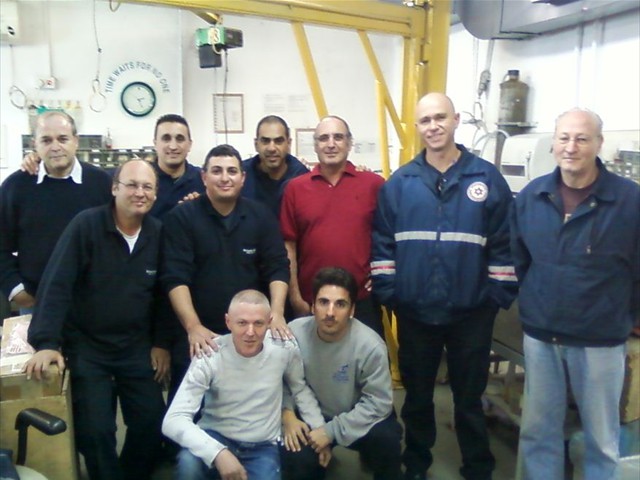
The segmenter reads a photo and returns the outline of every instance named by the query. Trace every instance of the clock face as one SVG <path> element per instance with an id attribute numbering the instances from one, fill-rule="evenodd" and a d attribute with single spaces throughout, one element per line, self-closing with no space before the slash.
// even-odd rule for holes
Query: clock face
<path id="1" fill-rule="evenodd" d="M 121 103 L 126 112 L 133 116 L 140 117 L 148 115 L 155 107 L 156 103 L 156 96 L 154 91 L 148 84 L 141 82 L 132 82 L 125 87 L 121 95 Z"/>

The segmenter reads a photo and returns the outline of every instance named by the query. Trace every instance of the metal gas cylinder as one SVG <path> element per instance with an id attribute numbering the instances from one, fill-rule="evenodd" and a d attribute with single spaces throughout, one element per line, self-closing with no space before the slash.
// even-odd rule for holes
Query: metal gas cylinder
<path id="1" fill-rule="evenodd" d="M 529 88 L 527 84 L 519 80 L 519 70 L 509 70 L 504 80 L 500 85 L 500 99 L 498 125 L 506 125 L 522 123 L 526 123 L 527 111 L 527 103 Z"/>

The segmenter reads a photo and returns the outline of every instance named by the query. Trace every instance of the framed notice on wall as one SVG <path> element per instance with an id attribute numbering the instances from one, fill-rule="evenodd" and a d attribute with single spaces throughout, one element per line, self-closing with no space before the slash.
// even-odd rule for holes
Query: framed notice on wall
<path id="1" fill-rule="evenodd" d="M 316 161 L 316 155 L 314 149 L 314 135 L 315 129 L 311 128 L 301 128 L 295 130 L 296 150 L 296 156 L 299 158 L 303 158 L 311 162 Z"/>
<path id="2" fill-rule="evenodd" d="M 243 94 L 213 94 L 214 108 L 214 129 L 216 133 L 244 133 L 243 98 Z"/>

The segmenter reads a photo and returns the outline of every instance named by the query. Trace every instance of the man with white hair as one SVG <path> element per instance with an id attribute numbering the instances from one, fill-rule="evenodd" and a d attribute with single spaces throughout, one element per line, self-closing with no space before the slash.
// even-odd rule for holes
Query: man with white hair
<path id="1" fill-rule="evenodd" d="M 554 172 L 533 181 L 517 196 L 511 218 L 513 255 L 520 286 L 519 309 L 524 332 L 525 374 L 526 399 L 520 431 L 519 454 L 522 459 L 525 479 L 564 478 L 564 428 L 567 385 L 571 386 L 585 434 L 584 478 L 588 480 L 604 480 L 617 478 L 620 433 L 619 404 L 625 373 L 625 343 L 637 318 L 640 290 L 640 186 L 607 171 L 598 155 L 603 143 L 602 121 L 598 115 L 588 110 L 573 109 L 557 117 L 553 144 L 553 153 L 558 165 Z"/>
<path id="2" fill-rule="evenodd" d="M 92 165 L 80 162 L 76 156 L 79 140 L 76 125 L 72 117 L 62 111 L 48 111 L 38 116 L 34 133 L 34 148 L 44 165 L 35 176 L 23 171 L 16 172 L 7 178 L 0 188 L 0 288 L 9 301 L 13 301 L 21 309 L 21 313 L 31 313 L 40 281 L 48 260 L 61 234 L 76 214 L 85 209 L 105 204 L 111 199 L 111 178 L 107 173 Z"/>

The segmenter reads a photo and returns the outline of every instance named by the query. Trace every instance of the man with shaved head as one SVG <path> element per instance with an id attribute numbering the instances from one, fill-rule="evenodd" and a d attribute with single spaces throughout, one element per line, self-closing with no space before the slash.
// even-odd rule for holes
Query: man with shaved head
<path id="1" fill-rule="evenodd" d="M 270 335 L 271 310 L 266 296 L 257 290 L 247 289 L 239 292 L 231 299 L 225 319 L 227 328 L 232 333 L 215 338 L 219 350 L 210 356 L 194 358 L 167 413 L 163 423 L 163 432 L 183 447 L 179 455 L 175 478 L 188 480 L 216 478 L 244 480 L 277 480 L 281 479 L 278 441 L 281 436 L 281 413 L 283 394 L 283 381 L 291 391 L 305 421 L 313 428 L 319 428 L 325 423 L 316 399 L 304 378 L 304 369 L 300 351 L 295 341 L 277 339 Z M 326 466 L 331 456 L 329 447 L 322 449 L 319 461 Z M 197 412 L 202 416 L 194 422 Z"/>
<path id="2" fill-rule="evenodd" d="M 424 479 L 433 460 L 431 452 L 436 436 L 433 396 L 436 376 L 444 348 L 446 353 L 450 382 L 454 401 L 455 427 L 463 462 L 460 472 L 465 479 L 481 480 L 490 479 L 495 462 L 490 450 L 481 398 L 487 384 L 493 323 L 499 307 L 507 308 L 515 297 L 517 285 L 509 248 L 508 210 L 512 200 L 509 187 L 494 165 L 474 155 L 453 140 L 459 119 L 451 100 L 442 93 L 431 93 L 420 99 L 416 109 L 416 125 L 425 147 L 410 163 L 400 168 L 381 189 L 373 229 L 372 264 L 373 292 L 383 304 L 395 310 L 398 319 L 399 365 L 407 396 L 402 411 L 405 428 L 406 447 L 403 457 L 407 479 Z"/>
<path id="3" fill-rule="evenodd" d="M 625 374 L 625 344 L 640 310 L 640 188 L 637 184 L 607 171 L 598 155 L 603 143 L 602 121 L 596 113 L 582 109 L 573 109 L 557 117 L 553 144 L 553 153 L 558 165 L 555 172 L 534 180 L 522 190 L 516 199 L 512 217 L 512 246 L 520 290 L 519 311 L 524 330 L 525 380 L 526 399 L 520 431 L 519 454 L 526 479 L 564 478 L 564 436 L 563 427 L 567 402 L 566 393 L 569 384 L 578 408 L 585 439 L 584 479 L 605 480 L 618 478 L 620 424 L 619 405 Z"/>

